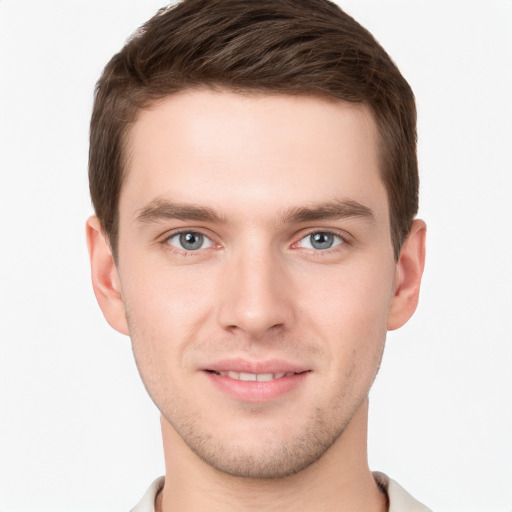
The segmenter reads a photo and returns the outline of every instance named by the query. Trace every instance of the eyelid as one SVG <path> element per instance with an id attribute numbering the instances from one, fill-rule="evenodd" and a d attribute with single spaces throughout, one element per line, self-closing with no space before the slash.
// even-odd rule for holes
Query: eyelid
<path id="1" fill-rule="evenodd" d="M 168 231 L 158 237 L 157 243 L 163 245 L 170 250 L 174 250 L 178 252 L 191 255 L 201 253 L 208 249 L 214 249 L 222 247 L 222 244 L 216 240 L 217 237 L 209 230 L 197 227 L 180 227 Z M 326 233 L 340 238 L 343 242 L 332 247 L 327 249 L 317 249 L 303 248 L 318 253 L 326 253 L 337 250 L 341 246 L 353 244 L 353 240 L 351 235 L 345 231 L 330 227 L 328 228 L 309 228 L 302 231 L 294 237 L 294 242 L 289 246 L 293 249 L 300 248 L 300 243 L 303 239 L 316 233 Z M 206 238 L 211 242 L 210 246 L 203 249 L 194 250 L 187 250 L 176 247 L 168 243 L 168 240 L 173 237 L 184 233 L 196 233 L 200 234 Z"/>
<path id="2" fill-rule="evenodd" d="M 300 248 L 300 242 L 304 239 L 316 233 L 324 233 L 332 235 L 340 238 L 342 242 L 330 248 L 326 249 L 302 248 L 304 249 L 314 251 L 318 253 L 327 253 L 331 251 L 334 251 L 340 248 L 340 246 L 347 245 L 351 244 L 351 237 L 347 232 L 340 230 L 332 228 L 313 228 L 302 232 L 295 239 L 291 246 L 293 248 Z"/>
<path id="3" fill-rule="evenodd" d="M 212 235 L 210 231 L 203 228 L 190 227 L 176 228 L 168 231 L 158 237 L 158 243 L 162 245 L 167 249 L 185 255 L 197 255 L 209 249 L 221 247 L 221 244 L 215 240 L 216 237 Z M 201 235 L 210 242 L 210 246 L 195 250 L 188 250 L 172 245 L 168 242 L 170 238 L 186 233 L 195 233 Z"/>
<path id="4" fill-rule="evenodd" d="M 180 247 L 179 245 L 175 245 L 170 241 L 175 239 L 179 240 L 178 244 L 181 244 L 181 236 L 184 234 L 191 234 L 196 235 L 201 238 L 202 245 L 206 244 L 206 247 L 201 247 L 197 249 L 190 249 L 190 251 L 197 252 L 201 250 L 207 249 L 213 245 L 213 241 L 208 237 L 198 232 L 188 231 L 184 233 L 175 233 L 170 236 L 165 241 L 170 245 L 180 250 L 184 250 L 186 252 L 190 252 L 184 247 Z"/>

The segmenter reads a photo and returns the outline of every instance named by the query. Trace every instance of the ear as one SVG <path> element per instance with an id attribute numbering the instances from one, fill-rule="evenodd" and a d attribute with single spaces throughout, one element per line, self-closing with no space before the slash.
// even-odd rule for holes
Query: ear
<path id="1" fill-rule="evenodd" d="M 421 220 L 417 219 L 413 221 L 410 232 L 402 246 L 399 259 L 396 268 L 394 293 L 391 304 L 388 320 L 388 330 L 398 329 L 408 321 L 416 309 L 418 302 L 421 279 L 424 267 L 425 257 L 426 224 Z"/>
<path id="2" fill-rule="evenodd" d="M 110 246 L 102 229 L 99 219 L 95 216 L 91 216 L 86 223 L 86 235 L 91 267 L 91 273 L 92 283 L 95 295 L 101 309 L 108 323 L 115 329 L 121 333 L 128 335 L 128 327 L 124 305 L 122 300 L 120 280 L 111 250 Z"/>

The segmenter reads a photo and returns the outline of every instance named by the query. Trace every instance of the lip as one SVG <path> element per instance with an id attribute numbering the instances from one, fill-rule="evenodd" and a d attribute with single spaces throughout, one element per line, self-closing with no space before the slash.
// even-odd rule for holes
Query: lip
<path id="1" fill-rule="evenodd" d="M 214 386 L 222 393 L 239 401 L 254 402 L 264 402 L 277 399 L 295 390 L 302 385 L 312 370 L 294 363 L 279 360 L 255 361 L 249 361 L 241 359 L 230 359 L 215 362 L 202 369 L 203 373 Z M 231 371 L 257 374 L 292 374 L 267 381 L 244 381 L 235 379 L 218 373 Z"/>
<path id="2" fill-rule="evenodd" d="M 279 373 L 302 373 L 310 370 L 310 368 L 297 364 L 282 360 L 274 359 L 263 361 L 250 361 L 240 358 L 235 359 L 228 359 L 217 361 L 207 365 L 202 369 L 206 371 L 211 371 L 222 372 L 227 371 L 242 372 L 258 374 L 270 373 L 274 374 Z"/>

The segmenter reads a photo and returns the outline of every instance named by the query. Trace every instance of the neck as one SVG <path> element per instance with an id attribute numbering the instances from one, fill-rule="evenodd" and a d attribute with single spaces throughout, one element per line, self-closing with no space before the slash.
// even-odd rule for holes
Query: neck
<path id="1" fill-rule="evenodd" d="M 166 420 L 162 417 L 162 428 L 166 469 L 165 485 L 157 502 L 157 510 L 164 512 L 183 510 L 190 512 L 216 511 L 229 512 L 243 512 L 257 509 L 261 512 L 289 512 L 299 510 L 306 512 L 322 510 L 380 512 L 386 511 L 386 498 L 378 488 L 368 467 L 366 443 L 368 410 L 368 401 L 365 400 L 339 438 L 320 459 L 295 475 L 268 480 L 235 477 L 216 470 L 203 461 L 188 448 Z"/>

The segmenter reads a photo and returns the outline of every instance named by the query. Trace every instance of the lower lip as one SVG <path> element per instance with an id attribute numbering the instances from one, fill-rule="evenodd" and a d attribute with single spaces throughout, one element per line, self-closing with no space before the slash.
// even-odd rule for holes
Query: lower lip
<path id="1" fill-rule="evenodd" d="M 268 381 L 243 381 L 205 371 L 204 373 L 217 388 L 228 395 L 238 400 L 252 402 L 261 402 L 273 400 L 282 396 L 294 390 L 303 383 L 309 372 L 304 372 Z"/>

